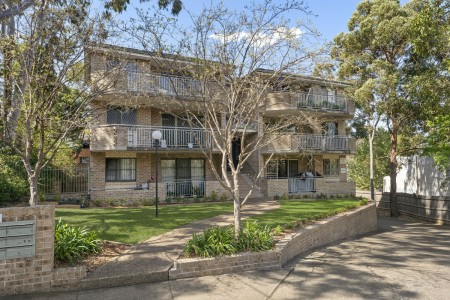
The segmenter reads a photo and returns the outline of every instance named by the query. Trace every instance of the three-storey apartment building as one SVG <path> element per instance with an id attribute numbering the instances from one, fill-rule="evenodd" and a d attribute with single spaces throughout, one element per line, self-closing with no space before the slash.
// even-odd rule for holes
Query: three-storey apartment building
<path id="1" fill-rule="evenodd" d="M 216 147 L 210 133 L 183 118 L 183 108 L 192 107 L 205 100 L 202 96 L 205 86 L 213 88 L 215 81 L 202 82 L 191 77 L 190 70 L 197 67 L 194 59 L 171 56 L 162 58 L 148 52 L 113 46 L 97 46 L 90 49 L 88 58 L 90 66 L 89 79 L 102 78 L 94 82 L 105 82 L 108 90 L 91 103 L 96 113 L 90 127 L 90 193 L 92 199 L 114 199 L 137 200 L 154 198 L 156 185 L 156 163 L 159 171 L 158 182 L 158 193 L 162 199 L 169 197 L 201 197 L 214 193 L 220 196 L 227 193 L 213 173 L 212 168 L 204 154 L 205 148 L 216 158 L 212 160 L 220 162 L 221 154 Z M 249 180 L 260 168 L 265 168 L 264 180 L 260 181 L 261 189 L 267 196 L 300 193 L 355 194 L 354 183 L 347 182 L 346 169 L 346 157 L 355 150 L 354 140 L 345 134 L 345 122 L 353 117 L 355 103 L 343 95 L 343 90 L 349 85 L 342 82 L 328 81 L 313 77 L 293 76 L 292 87 L 273 88 L 267 95 L 267 104 L 261 112 L 260 121 L 266 122 L 282 114 L 298 114 L 305 111 L 316 116 L 323 123 L 320 127 L 294 126 L 276 136 L 270 144 L 254 154 L 249 167 L 244 169 Z M 159 158 L 155 158 L 155 142 L 151 133 L 158 129 L 162 134 L 159 146 Z M 256 135 L 265 126 L 256 127 L 247 131 L 248 135 Z M 237 143 L 233 149 L 233 159 L 238 159 L 240 147 Z M 219 118 L 225 125 L 227 116 L 222 113 Z M 200 114 L 197 121 L 203 119 Z"/>

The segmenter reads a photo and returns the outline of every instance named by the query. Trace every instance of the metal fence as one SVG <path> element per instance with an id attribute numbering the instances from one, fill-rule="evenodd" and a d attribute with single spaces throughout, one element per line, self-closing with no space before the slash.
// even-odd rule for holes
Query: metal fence
<path id="1" fill-rule="evenodd" d="M 288 187 L 289 193 L 311 192 L 317 191 L 316 190 L 316 182 L 315 178 L 288 178 Z"/>
<path id="2" fill-rule="evenodd" d="M 166 186 L 166 196 L 169 197 L 193 197 L 191 196 L 201 197 L 205 196 L 205 180 L 174 180 L 165 182 Z"/>
<path id="3" fill-rule="evenodd" d="M 40 176 L 39 183 L 39 188 L 41 192 L 47 195 L 57 194 L 78 193 L 88 193 L 89 187 L 89 166 L 83 165 L 74 167 L 61 169 L 49 168 L 43 169 Z"/>

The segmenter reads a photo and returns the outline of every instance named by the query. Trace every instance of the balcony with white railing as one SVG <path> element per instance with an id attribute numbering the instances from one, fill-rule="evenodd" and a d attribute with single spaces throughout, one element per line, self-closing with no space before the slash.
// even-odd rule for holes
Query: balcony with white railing
<path id="1" fill-rule="evenodd" d="M 159 130 L 162 134 L 159 146 L 161 150 L 193 150 L 203 148 L 207 149 L 212 147 L 212 141 L 211 134 L 199 128 L 168 127 L 154 126 L 118 125 L 106 125 L 96 127 L 91 129 L 91 151 L 116 150 L 139 150 L 153 148 L 156 146 L 155 142 L 152 138 L 152 131 Z"/>
<path id="2" fill-rule="evenodd" d="M 297 108 L 304 109 L 321 110 L 348 113 L 348 100 L 344 96 L 326 95 L 307 93 L 299 93 L 297 100 Z"/>
<path id="3" fill-rule="evenodd" d="M 316 111 L 325 113 L 340 114 L 346 114 L 350 115 L 354 114 L 354 101 L 346 97 L 337 95 L 326 95 L 303 92 L 296 93 L 294 92 L 274 92 L 268 94 L 268 104 L 267 111 L 292 110 L 305 110 Z"/>
<path id="4" fill-rule="evenodd" d="M 281 134 L 278 136 L 273 136 L 269 137 L 270 143 L 266 146 L 265 151 L 270 153 L 297 152 L 329 152 L 352 153 L 356 152 L 356 142 L 354 138 L 346 136 L 330 136 L 315 134 Z"/>
<path id="5" fill-rule="evenodd" d="M 203 82 L 192 78 L 180 76 L 160 74 L 133 72 L 128 72 L 127 77 L 127 90 L 133 92 L 139 92 L 157 94 L 172 96 L 192 97 L 196 97 L 207 94 L 209 89 L 214 86 L 214 81 Z"/>

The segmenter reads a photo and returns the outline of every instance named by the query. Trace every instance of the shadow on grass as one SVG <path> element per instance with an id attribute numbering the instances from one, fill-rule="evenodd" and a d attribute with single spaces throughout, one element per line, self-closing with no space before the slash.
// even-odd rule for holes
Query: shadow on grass
<path id="1" fill-rule="evenodd" d="M 159 209 L 159 217 L 155 218 L 155 207 L 129 208 L 102 208 L 74 209 L 56 208 L 56 218 L 62 218 L 63 221 L 71 225 L 84 226 L 92 230 L 97 230 L 101 239 L 109 240 L 133 244 L 138 243 L 151 237 L 159 235 L 181 226 L 194 222 L 227 213 L 232 212 L 232 203 L 222 203 L 211 205 L 161 206 Z"/>

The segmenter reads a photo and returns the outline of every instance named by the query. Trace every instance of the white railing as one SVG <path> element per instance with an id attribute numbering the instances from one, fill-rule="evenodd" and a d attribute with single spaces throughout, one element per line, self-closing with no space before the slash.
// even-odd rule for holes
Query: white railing
<path id="1" fill-rule="evenodd" d="M 307 108 L 321 110 L 328 110 L 333 111 L 348 112 L 348 102 L 346 98 L 342 96 L 322 95 L 315 94 L 309 93 L 298 93 L 298 99 L 297 106 L 300 108 Z"/>
<path id="2" fill-rule="evenodd" d="M 176 96 L 174 95 L 183 96 L 198 96 L 204 94 L 206 86 L 204 82 L 187 77 L 159 74 L 151 74 L 135 72 L 128 72 L 128 90 L 136 92 L 148 92 Z"/>
<path id="3" fill-rule="evenodd" d="M 280 135 L 268 138 L 273 141 L 267 145 L 265 149 L 270 152 L 292 152 L 307 151 L 305 150 L 324 152 L 329 151 L 333 151 L 354 152 L 356 149 L 356 142 L 354 138 L 347 136 L 329 136 L 317 134 L 280 134 Z"/>
<path id="4" fill-rule="evenodd" d="M 169 180 L 163 181 L 166 187 L 166 197 L 205 197 L 205 180 L 183 179 L 184 180 L 178 179 L 176 180 Z"/>
<path id="5" fill-rule="evenodd" d="M 313 192 L 316 191 L 316 179 L 314 178 L 288 178 L 288 189 L 289 193 L 309 192 Z"/>
<path id="6" fill-rule="evenodd" d="M 131 127 L 128 127 L 128 147 L 137 148 L 155 147 L 155 142 L 152 138 L 152 131 L 159 130 L 162 134 L 159 147 L 163 148 L 211 148 L 212 140 L 210 133 L 198 128 L 161 127 L 150 127 L 135 126 Z"/>
<path id="7" fill-rule="evenodd" d="M 329 136 L 309 134 L 302 134 L 298 135 L 294 135 L 297 143 L 297 146 L 294 139 L 293 146 L 295 149 L 296 145 L 298 149 L 310 150 L 333 151 L 347 151 L 352 150 L 350 146 L 351 146 L 353 138 L 346 136 Z"/>

